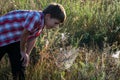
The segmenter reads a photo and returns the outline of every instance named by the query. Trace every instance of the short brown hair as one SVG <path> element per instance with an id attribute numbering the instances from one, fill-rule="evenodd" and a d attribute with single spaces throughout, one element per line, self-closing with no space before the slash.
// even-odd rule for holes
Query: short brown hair
<path id="1" fill-rule="evenodd" d="M 49 14 L 50 14 L 52 19 L 53 18 L 60 20 L 61 24 L 62 23 L 65 21 L 66 17 L 66 15 L 65 10 L 61 4 L 55 3 L 51 3 L 47 8 L 43 10 L 44 15 Z"/>

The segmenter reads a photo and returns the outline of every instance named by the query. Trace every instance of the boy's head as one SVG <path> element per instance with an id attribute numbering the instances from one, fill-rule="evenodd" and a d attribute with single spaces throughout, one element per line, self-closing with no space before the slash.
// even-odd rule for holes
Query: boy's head
<path id="1" fill-rule="evenodd" d="M 43 12 L 45 16 L 45 22 L 46 28 L 50 29 L 51 28 L 55 27 L 55 26 L 59 25 L 59 24 L 64 22 L 66 18 L 66 14 L 64 9 L 63 6 L 57 3 L 51 3 L 47 8 L 43 10 Z"/>

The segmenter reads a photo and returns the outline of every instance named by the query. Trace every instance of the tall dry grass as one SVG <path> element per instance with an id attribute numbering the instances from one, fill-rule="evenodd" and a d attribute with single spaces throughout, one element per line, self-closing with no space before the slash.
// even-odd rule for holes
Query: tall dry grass
<path id="1" fill-rule="evenodd" d="M 30 65 L 27 70 L 27 80 L 80 80 L 120 80 L 120 58 L 116 58 L 112 57 L 113 52 L 115 51 L 119 51 L 120 49 L 120 45 L 119 47 L 120 41 L 120 33 L 119 35 L 120 29 L 120 4 L 119 0 L 2 0 L 4 1 L 0 1 L 0 15 L 2 15 L 8 12 L 9 11 L 16 9 L 31 9 L 42 10 L 51 2 L 57 2 L 62 4 L 65 8 L 67 15 L 67 19 L 65 23 L 61 25 L 62 27 L 58 29 L 48 30 L 44 30 L 44 34 L 41 35 L 38 39 L 36 46 L 33 50 L 30 56 L 31 60 Z M 79 49 L 79 53 L 73 64 L 70 68 L 66 70 L 62 70 L 57 67 L 55 63 L 56 61 L 56 55 L 61 52 L 61 48 L 69 52 L 70 50 L 74 48 L 78 48 Z M 0 63 L 0 79 L 3 80 L 12 80 L 11 74 L 10 70 L 11 70 L 9 63 L 9 61 L 7 55 L 5 55 L 5 56 Z"/>

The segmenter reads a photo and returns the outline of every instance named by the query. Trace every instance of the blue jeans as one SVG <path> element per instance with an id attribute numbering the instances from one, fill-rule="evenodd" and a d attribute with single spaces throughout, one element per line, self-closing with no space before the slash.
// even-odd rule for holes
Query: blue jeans
<path id="1" fill-rule="evenodd" d="M 5 54 L 6 53 L 7 53 L 9 58 L 12 70 L 13 80 L 25 80 L 25 67 L 22 66 L 22 61 L 19 59 L 21 59 L 20 48 L 20 42 L 16 42 L 2 47 L 0 47 L 0 61 Z"/>

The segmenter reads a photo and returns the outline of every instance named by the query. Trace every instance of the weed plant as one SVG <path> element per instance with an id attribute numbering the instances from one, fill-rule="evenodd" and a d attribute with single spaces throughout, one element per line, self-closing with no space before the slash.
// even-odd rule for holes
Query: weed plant
<path id="1" fill-rule="evenodd" d="M 120 57 L 116 58 L 112 57 L 112 54 L 120 50 L 120 1 L 118 0 L 4 0 L 0 1 L 0 14 L 1 16 L 6 13 L 12 10 L 20 9 L 31 10 L 31 9 L 36 10 L 43 10 L 49 3 L 53 2 L 57 2 L 63 5 L 65 8 L 67 15 L 67 19 L 64 24 L 60 25 L 59 28 L 51 30 L 44 30 L 44 33 L 38 38 L 36 46 L 33 50 L 30 56 L 31 61 L 26 73 L 27 73 L 27 80 L 120 80 Z M 60 53 L 61 50 L 65 50 L 70 51 L 75 48 L 79 49 L 79 53 L 72 65 L 69 69 L 63 70 L 62 70 L 56 66 L 55 61 L 56 63 L 56 55 Z M 0 80 L 12 80 L 11 73 L 10 74 L 11 67 L 10 69 L 9 61 L 7 56 L 6 54 L 0 63 Z"/>

